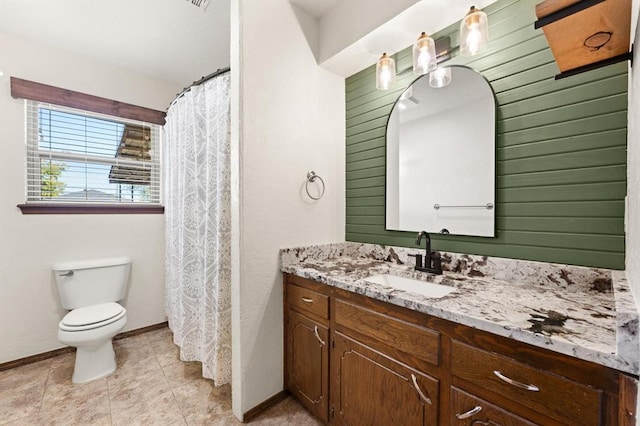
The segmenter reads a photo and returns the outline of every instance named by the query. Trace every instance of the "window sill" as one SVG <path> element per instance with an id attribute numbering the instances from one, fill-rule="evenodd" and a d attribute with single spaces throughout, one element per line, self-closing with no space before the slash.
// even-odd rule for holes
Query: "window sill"
<path id="1" fill-rule="evenodd" d="M 21 208 L 22 214 L 164 214 L 164 206 L 126 205 L 88 205 L 39 203 L 30 203 L 28 204 L 20 204 L 16 207 Z"/>

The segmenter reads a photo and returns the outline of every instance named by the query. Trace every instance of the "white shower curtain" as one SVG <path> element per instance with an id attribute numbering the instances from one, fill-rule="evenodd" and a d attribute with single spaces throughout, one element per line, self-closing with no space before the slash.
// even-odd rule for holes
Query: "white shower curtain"
<path id="1" fill-rule="evenodd" d="M 194 87 L 170 106 L 166 119 L 164 153 L 165 235 L 166 239 L 165 266 L 165 309 L 175 342 L 180 348 L 180 358 L 185 361 L 202 361 L 203 377 L 213 379 L 216 385 L 229 384 L 231 377 L 231 297 L 230 282 L 231 276 L 230 155 L 229 72 Z"/>

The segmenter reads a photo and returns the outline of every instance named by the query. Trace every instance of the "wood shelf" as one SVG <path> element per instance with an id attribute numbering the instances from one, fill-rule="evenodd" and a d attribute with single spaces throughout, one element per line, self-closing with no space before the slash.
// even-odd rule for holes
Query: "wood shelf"
<path id="1" fill-rule="evenodd" d="M 536 14 L 538 18 L 535 28 L 542 27 L 561 74 L 555 78 L 574 74 L 629 59 L 631 12 L 631 0 L 546 0 L 536 6 Z"/>

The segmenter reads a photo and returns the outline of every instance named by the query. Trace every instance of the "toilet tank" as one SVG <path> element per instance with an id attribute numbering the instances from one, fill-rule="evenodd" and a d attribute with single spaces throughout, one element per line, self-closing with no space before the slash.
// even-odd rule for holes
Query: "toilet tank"
<path id="1" fill-rule="evenodd" d="M 71 310 L 81 307 L 110 302 L 116 302 L 125 298 L 129 277 L 131 259 L 127 257 L 117 257 L 81 261 L 63 262 L 55 264 L 53 268 L 62 305 L 66 309 Z"/>

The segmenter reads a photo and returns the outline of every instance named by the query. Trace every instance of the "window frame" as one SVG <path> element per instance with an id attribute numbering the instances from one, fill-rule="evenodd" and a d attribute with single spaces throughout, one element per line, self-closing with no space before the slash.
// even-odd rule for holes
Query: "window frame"
<path id="1" fill-rule="evenodd" d="M 72 108 L 89 113 L 97 113 L 119 118 L 145 122 L 161 126 L 165 124 L 165 112 L 155 110 L 56 87 L 17 78 L 11 76 L 11 97 Z M 143 204 L 106 204 L 47 202 L 31 202 L 16 205 L 24 214 L 164 214 L 164 206 L 160 204 L 147 205 Z M 159 186 L 162 187 L 162 176 L 159 176 Z"/>

